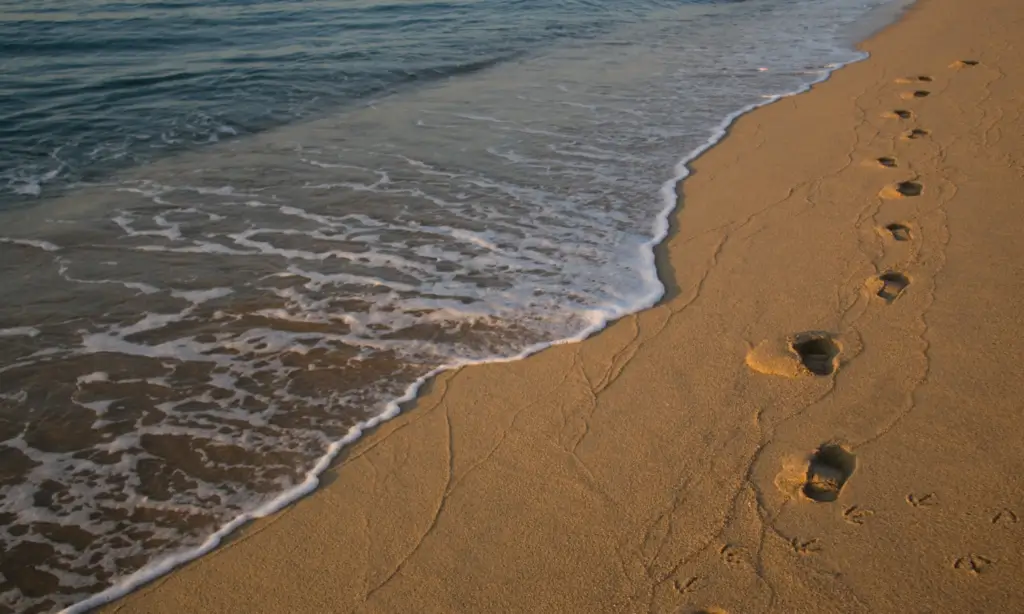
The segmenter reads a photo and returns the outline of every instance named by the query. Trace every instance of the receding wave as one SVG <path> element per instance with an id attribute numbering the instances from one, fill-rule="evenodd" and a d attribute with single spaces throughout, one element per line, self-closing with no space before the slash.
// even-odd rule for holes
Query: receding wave
<path id="1" fill-rule="evenodd" d="M 209 548 L 245 520 L 266 513 L 309 491 L 340 447 L 397 410 L 395 403 L 436 370 L 481 361 L 504 360 L 595 330 L 611 319 L 649 304 L 661 294 L 651 246 L 665 234 L 679 160 L 719 138 L 729 117 L 824 78 L 833 67 L 860 56 L 837 42 L 843 28 L 871 6 L 858 0 L 761 0 L 756 12 L 740 4 L 686 4 L 617 28 L 606 35 L 510 60 L 495 51 L 405 67 L 428 81 L 362 105 L 265 130 L 243 131 L 212 116 L 188 116 L 195 129 L 236 129 L 239 137 L 182 150 L 73 186 L 67 193 L 3 215 L 0 241 L 0 431 L 0 609 L 35 612 L 96 605 Z M 473 3 L 437 3 L 435 11 L 466 11 Z M 243 105 L 244 89 L 218 93 Z M 392 32 L 393 45 L 413 44 Z"/>

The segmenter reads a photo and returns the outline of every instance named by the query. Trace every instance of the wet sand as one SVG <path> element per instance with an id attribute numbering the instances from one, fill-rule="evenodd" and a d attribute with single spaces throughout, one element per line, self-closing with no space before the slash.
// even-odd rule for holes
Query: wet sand
<path id="1" fill-rule="evenodd" d="M 1024 611 L 1019 585 L 1024 575 L 1024 378 L 1020 371 L 1024 254 L 1022 105 L 1024 6 L 1015 0 L 922 0 L 900 21 L 863 44 L 871 59 L 845 68 L 809 92 L 760 109 L 738 120 L 725 140 L 698 159 L 684 185 L 674 231 L 659 255 L 669 294 L 659 306 L 629 317 L 582 343 L 558 346 L 519 362 L 466 368 L 440 376 L 414 407 L 351 447 L 317 493 L 251 527 L 211 554 L 108 607 L 119 612 L 889 612 Z"/>

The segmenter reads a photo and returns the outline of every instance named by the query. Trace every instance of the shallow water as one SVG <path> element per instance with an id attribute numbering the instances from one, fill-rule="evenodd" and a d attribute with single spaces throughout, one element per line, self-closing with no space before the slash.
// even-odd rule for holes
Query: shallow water
<path id="1" fill-rule="evenodd" d="M 881 2 L 873 0 L 752 0 L 740 3 L 568 3 L 534 16 L 528 3 L 327 3 L 339 12 L 361 10 L 349 50 L 376 49 L 407 71 L 426 63 L 472 67 L 413 86 L 331 90 L 328 104 L 310 86 L 318 72 L 350 65 L 336 48 L 307 67 L 304 54 L 288 64 L 290 44 L 314 48 L 300 22 L 313 29 L 324 5 L 228 4 L 215 10 L 181 3 L 146 4 L 169 30 L 147 42 L 161 58 L 177 44 L 230 58 L 240 50 L 203 39 L 203 24 L 257 30 L 249 51 L 276 80 L 259 81 L 264 96 L 220 88 L 239 74 L 215 71 L 180 98 L 158 88 L 140 97 L 179 114 L 148 113 L 114 97 L 106 108 L 69 96 L 63 105 L 124 132 L 161 134 L 196 108 L 235 130 L 250 107 L 274 120 L 254 121 L 238 138 L 153 153 L 144 140 L 126 142 L 129 162 L 77 156 L 48 183 L 38 180 L 40 197 L 10 196 L 0 232 L 0 478 L 0 611 L 51 611 L 100 592 L 133 573 L 142 580 L 161 558 L 192 551 L 228 522 L 285 502 L 308 488 L 336 446 L 438 367 L 504 357 L 582 333 L 654 301 L 661 293 L 650 248 L 663 234 L 677 162 L 712 139 L 726 116 L 824 78 L 835 65 L 860 57 L 849 48 L 849 28 Z M 79 144 L 99 137 L 58 114 L 36 111 L 42 123 L 4 122 L 5 143 L 34 125 L 43 140 L 80 129 Z M 104 3 L 105 11 L 71 15 L 70 2 L 54 2 L 46 27 L 87 19 L 102 25 L 139 6 Z M 131 56 L 142 35 L 110 26 L 118 37 L 95 58 Z M 141 53 L 124 91 L 150 91 L 145 75 L 165 70 Z M 18 178 L 47 171 L 17 149 L 3 160 Z M 83 63 L 80 47 L 55 46 L 54 57 Z M 432 36 L 452 46 L 448 57 L 434 49 Z M 56 86 L 38 70 L 40 87 Z M 1 30 L 16 22 L 7 9 Z"/>

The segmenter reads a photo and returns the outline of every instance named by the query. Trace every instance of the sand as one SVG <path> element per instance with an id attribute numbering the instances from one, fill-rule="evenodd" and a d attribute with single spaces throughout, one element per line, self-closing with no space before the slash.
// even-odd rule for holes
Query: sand
<path id="1" fill-rule="evenodd" d="M 740 119 L 723 142 L 699 158 L 684 185 L 673 234 L 658 254 L 669 295 L 657 307 L 623 319 L 585 342 L 552 348 L 521 362 L 467 368 L 441 376 L 412 409 L 352 446 L 314 495 L 247 530 L 222 548 L 108 607 L 116 612 L 983 612 L 1024 612 L 1024 282 L 1024 5 L 1018 0 L 921 0 L 903 19 L 863 44 L 871 59 L 845 68 L 809 92 L 760 109 Z"/>

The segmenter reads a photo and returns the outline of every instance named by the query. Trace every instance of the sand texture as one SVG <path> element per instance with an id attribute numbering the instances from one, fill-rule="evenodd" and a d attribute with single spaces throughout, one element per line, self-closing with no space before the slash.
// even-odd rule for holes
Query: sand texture
<path id="1" fill-rule="evenodd" d="M 112 605 L 111 612 L 653 612 L 1024 612 L 1024 90 L 1024 4 L 1018 0 L 921 0 L 902 20 L 863 44 L 873 57 L 840 70 L 824 85 L 741 117 L 724 141 L 697 160 L 659 263 L 670 292 L 659 306 L 623 319 L 584 343 L 559 346 L 519 362 L 467 368 L 439 377 L 415 407 L 352 446 L 318 492 L 274 517 L 254 524 L 224 547 Z"/>

